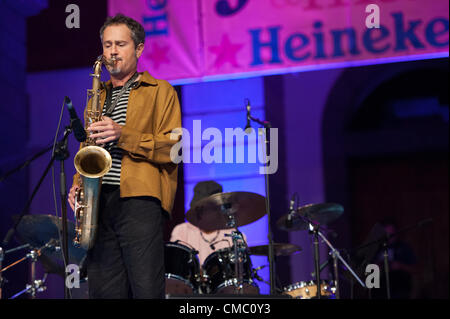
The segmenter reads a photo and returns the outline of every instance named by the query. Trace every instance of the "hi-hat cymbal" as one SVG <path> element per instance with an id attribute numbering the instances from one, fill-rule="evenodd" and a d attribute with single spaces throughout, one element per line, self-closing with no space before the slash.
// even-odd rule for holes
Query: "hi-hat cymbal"
<path id="1" fill-rule="evenodd" d="M 210 231 L 233 228 L 243 226 L 251 223 L 261 218 L 266 214 L 265 197 L 251 192 L 229 192 L 227 193 L 217 193 L 197 201 L 186 214 L 186 219 L 192 224 L 205 231 Z M 235 225 L 233 226 L 231 222 L 234 217 Z"/>
<path id="2" fill-rule="evenodd" d="M 293 244 L 285 243 L 273 243 L 273 248 L 275 257 L 276 256 L 288 256 L 301 251 L 301 247 Z M 249 251 L 250 255 L 268 256 L 269 254 L 269 245 L 261 245 L 259 246 L 255 246 L 249 247 Z"/>
<path id="3" fill-rule="evenodd" d="M 59 232 L 62 228 L 61 218 L 51 215 L 25 215 L 18 225 L 17 230 L 20 239 L 35 248 L 42 247 L 52 239 L 59 241 Z M 74 222 L 69 221 L 67 222 L 68 242 L 68 252 L 70 263 L 74 263 L 79 264 L 86 254 L 86 250 L 75 246 L 72 240 L 75 236 Z M 55 259 L 63 260 L 61 250 L 49 249 L 43 249 L 42 254 Z"/>
<path id="4" fill-rule="evenodd" d="M 303 230 L 307 230 L 309 227 L 309 223 L 300 217 L 304 217 L 321 225 L 329 225 L 337 219 L 343 214 L 344 210 L 343 206 L 335 203 L 322 203 L 320 204 L 311 204 L 300 207 L 293 213 L 291 215 L 291 220 L 288 219 L 289 214 L 284 215 L 277 221 L 277 225 L 279 229 L 289 231 Z"/>

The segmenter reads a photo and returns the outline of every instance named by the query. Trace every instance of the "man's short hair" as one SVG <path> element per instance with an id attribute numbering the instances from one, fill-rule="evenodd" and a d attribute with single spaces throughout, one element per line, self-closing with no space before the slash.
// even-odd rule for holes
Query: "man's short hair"
<path id="1" fill-rule="evenodd" d="M 100 30 L 100 37 L 103 41 L 103 33 L 107 26 L 125 24 L 129 28 L 131 32 L 131 36 L 135 44 L 135 48 L 141 43 L 145 43 L 145 31 L 143 27 L 140 23 L 133 19 L 124 15 L 120 13 L 112 17 L 108 17 L 103 25 Z"/>

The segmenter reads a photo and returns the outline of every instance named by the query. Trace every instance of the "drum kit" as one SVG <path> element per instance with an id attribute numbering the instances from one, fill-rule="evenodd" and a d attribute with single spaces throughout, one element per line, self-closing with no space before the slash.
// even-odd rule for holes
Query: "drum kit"
<path id="1" fill-rule="evenodd" d="M 219 294 L 242 295 L 246 296 L 259 294 L 259 288 L 255 280 L 264 282 L 252 265 L 251 256 L 269 256 L 270 245 L 248 246 L 238 228 L 256 221 L 265 215 L 265 197 L 249 192 L 231 192 L 227 193 L 218 193 L 205 198 L 195 203 L 186 214 L 186 219 L 192 224 L 202 230 L 209 231 L 232 229 L 230 236 L 233 243 L 231 247 L 217 250 L 210 254 L 201 266 L 197 255 L 199 251 L 185 243 L 175 242 L 167 243 L 165 249 L 166 283 L 166 296 L 215 295 Z M 307 230 L 311 227 L 315 228 L 315 233 L 320 233 L 321 225 L 327 225 L 333 222 L 343 214 L 343 206 L 336 204 L 314 204 L 301 207 L 280 218 L 277 222 L 278 228 L 285 231 Z M 282 288 L 282 294 L 288 297 L 303 299 L 316 298 L 319 285 L 320 289 L 319 297 L 326 298 L 334 298 L 336 294 L 336 287 L 334 283 L 320 280 L 320 285 L 313 281 L 298 282 Z M 272 243 L 274 256 L 289 256 L 301 251 L 301 247 L 287 243 Z"/>
<path id="2" fill-rule="evenodd" d="M 226 248 L 219 249 L 210 254 L 201 266 L 195 248 L 179 241 L 165 243 L 165 259 L 166 297 L 177 296 L 204 296 L 222 294 L 250 296 L 261 294 L 256 280 L 267 283 L 256 272 L 263 267 L 253 268 L 251 256 L 269 256 L 269 250 L 273 249 L 273 256 L 290 256 L 301 251 L 301 247 L 288 243 L 275 243 L 271 245 L 248 246 L 239 227 L 253 223 L 265 215 L 265 197 L 251 192 L 231 192 L 227 193 L 218 193 L 202 199 L 195 203 L 186 214 L 186 219 L 195 226 L 205 231 L 213 231 L 229 229 L 231 233 L 224 235 L 230 237 L 232 245 Z M 61 227 L 61 218 L 49 215 L 29 215 L 24 217 L 17 231 L 19 236 L 32 250 L 29 255 L 33 263 L 40 260 L 46 273 L 64 274 L 64 268 L 57 261 L 63 260 L 58 241 Z M 320 231 L 323 225 L 327 225 L 333 222 L 343 214 L 343 207 L 337 204 L 311 204 L 292 210 L 277 221 L 276 225 L 280 230 L 289 231 L 308 230 L 315 235 L 316 243 L 318 235 L 325 239 Z M 280 289 L 282 295 L 288 298 L 309 299 L 318 297 L 333 298 L 338 294 L 336 283 L 319 280 L 318 271 L 315 280 L 297 282 Z M 87 252 L 70 244 L 68 253 L 70 261 L 81 266 Z M 31 293 L 34 299 L 36 293 L 45 290 L 44 282 L 33 279 L 35 281 L 22 292 Z M 74 226 L 70 221 L 68 225 L 69 237 L 74 234 Z M 314 259 L 317 271 L 318 259 L 316 253 Z"/>

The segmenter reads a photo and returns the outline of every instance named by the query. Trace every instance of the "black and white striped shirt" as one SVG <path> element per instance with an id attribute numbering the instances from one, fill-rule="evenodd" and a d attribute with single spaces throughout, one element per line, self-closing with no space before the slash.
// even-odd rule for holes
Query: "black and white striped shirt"
<path id="1" fill-rule="evenodd" d="M 102 184 L 120 185 L 121 161 L 122 163 L 123 150 L 117 147 L 117 141 L 118 140 L 105 144 L 104 148 L 110 152 L 112 159 L 112 166 L 109 172 L 105 174 L 102 180 Z M 126 121 L 126 115 L 129 96 L 131 88 L 124 92 L 117 104 L 110 118 L 115 122 L 121 125 L 125 125 Z M 111 103 L 115 103 L 114 102 L 119 92 L 123 86 L 112 88 L 112 94 Z M 103 109 L 103 116 L 106 111 L 106 100 Z"/>

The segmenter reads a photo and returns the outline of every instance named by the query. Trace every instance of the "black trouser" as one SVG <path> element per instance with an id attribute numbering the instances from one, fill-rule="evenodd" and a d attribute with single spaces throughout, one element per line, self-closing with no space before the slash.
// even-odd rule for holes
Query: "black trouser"
<path id="1" fill-rule="evenodd" d="M 164 298 L 165 290 L 164 261 L 163 222 L 165 221 L 159 200 L 151 197 L 142 197 L 120 198 L 120 188 L 116 187 L 103 185 L 100 200 L 97 238 L 94 246 L 87 254 L 87 268 L 90 298 L 106 298 L 110 299 L 125 298 Z"/>

